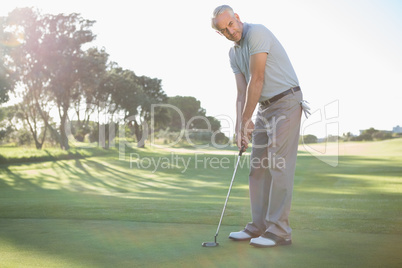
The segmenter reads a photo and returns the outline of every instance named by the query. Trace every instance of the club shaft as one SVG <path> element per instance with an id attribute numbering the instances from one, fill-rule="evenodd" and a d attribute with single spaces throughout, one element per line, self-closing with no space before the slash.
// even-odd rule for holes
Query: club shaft
<path id="1" fill-rule="evenodd" d="M 240 160 L 241 154 L 239 154 L 237 159 L 237 163 L 236 163 L 234 172 L 232 178 L 227 195 L 226 199 L 221 215 L 219 223 L 217 229 L 215 237 L 215 241 L 216 243 L 216 238 L 218 235 L 219 231 L 222 221 L 226 208 L 230 194 L 234 180 L 237 170 L 238 165 Z"/>

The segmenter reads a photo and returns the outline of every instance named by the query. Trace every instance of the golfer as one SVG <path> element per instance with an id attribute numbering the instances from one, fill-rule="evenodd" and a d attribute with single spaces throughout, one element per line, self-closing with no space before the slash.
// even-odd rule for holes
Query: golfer
<path id="1" fill-rule="evenodd" d="M 302 95 L 297 77 L 285 50 L 269 29 L 262 25 L 243 22 L 230 6 L 224 5 L 216 8 L 213 13 L 212 20 L 212 27 L 220 34 L 234 43 L 229 53 L 231 67 L 234 73 L 237 87 L 237 101 L 236 106 L 237 112 L 236 135 L 237 147 L 247 149 L 248 143 L 252 139 L 252 149 L 250 163 L 249 186 L 252 218 L 252 222 L 248 223 L 243 231 L 230 233 L 229 238 L 237 241 L 250 240 L 250 244 L 257 247 L 270 247 L 280 245 L 288 245 L 292 244 L 291 231 L 288 218 L 290 210 L 299 136 L 302 107 L 301 108 Z M 258 112 L 254 123 L 251 118 L 258 105 Z"/>

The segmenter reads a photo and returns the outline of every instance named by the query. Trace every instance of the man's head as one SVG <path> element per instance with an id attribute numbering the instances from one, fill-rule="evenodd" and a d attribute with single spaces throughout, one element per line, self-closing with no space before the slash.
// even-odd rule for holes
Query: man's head
<path id="1" fill-rule="evenodd" d="M 239 16 L 235 13 L 231 7 L 227 5 L 223 5 L 218 7 L 214 10 L 213 15 L 211 21 L 212 27 L 220 34 L 226 37 L 227 39 L 238 43 L 241 39 L 243 30 L 243 24 L 240 20 Z"/>

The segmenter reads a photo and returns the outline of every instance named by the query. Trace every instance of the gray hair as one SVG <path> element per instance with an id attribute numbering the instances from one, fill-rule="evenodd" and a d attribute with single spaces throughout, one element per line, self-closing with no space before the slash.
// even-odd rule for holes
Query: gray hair
<path id="1" fill-rule="evenodd" d="M 233 18 L 234 16 L 234 12 L 232 8 L 228 5 L 221 5 L 214 9 L 211 20 L 211 25 L 213 29 L 217 30 L 215 23 L 215 18 L 219 15 L 226 11 L 228 11 Z"/>

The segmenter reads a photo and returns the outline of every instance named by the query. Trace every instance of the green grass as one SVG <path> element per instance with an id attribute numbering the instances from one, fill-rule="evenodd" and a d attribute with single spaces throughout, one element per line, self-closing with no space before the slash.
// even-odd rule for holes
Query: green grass
<path id="1" fill-rule="evenodd" d="M 59 148 L 46 148 L 42 150 L 38 150 L 34 148 L 28 147 L 2 146 L 0 148 L 0 165 L 9 165 L 21 163 L 29 163 L 60 160 L 77 159 L 95 156 L 104 155 L 116 154 L 116 150 L 114 148 L 109 150 L 104 150 L 100 148 L 95 147 L 83 148 L 74 148 L 74 147 L 67 151 Z"/>
<path id="2" fill-rule="evenodd" d="M 238 171 L 218 240 L 221 245 L 216 248 L 202 248 L 201 243 L 213 239 L 233 171 L 236 151 L 227 151 L 223 154 L 215 154 L 210 150 L 199 151 L 183 150 L 171 152 L 158 148 L 134 149 L 126 150 L 126 160 L 120 160 L 117 150 L 105 151 L 98 149 L 92 156 L 88 150 L 81 151 L 85 158 L 29 163 L 4 164 L 0 166 L 0 267 L 230 267 L 401 267 L 402 216 L 400 212 L 402 207 L 402 138 L 390 141 L 363 143 L 341 143 L 338 167 L 332 167 L 303 151 L 299 151 L 290 221 L 293 229 L 293 246 L 268 249 L 255 249 L 244 243 L 235 243 L 227 239 L 228 232 L 240 230 L 250 219 L 248 195 L 248 169 L 246 163 Z M 188 169 L 180 162 L 163 169 L 148 165 L 147 159 L 171 159 L 177 157 L 189 163 Z M 204 169 L 204 163 L 223 163 L 222 167 L 212 164 L 213 168 Z M 15 153 L 9 148 L 8 155 Z"/>

